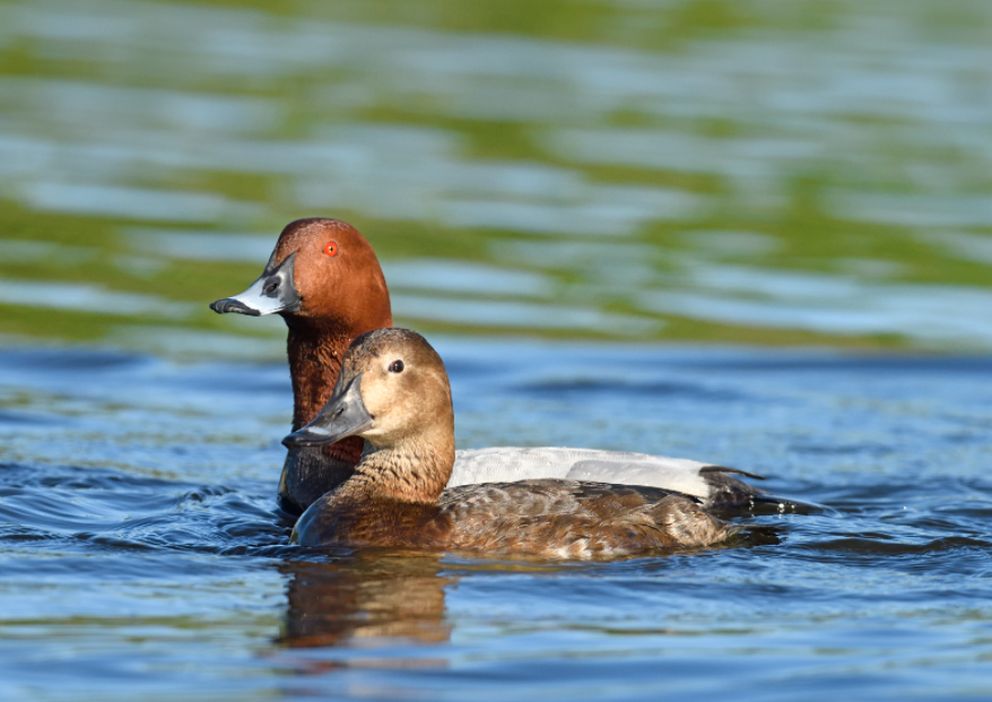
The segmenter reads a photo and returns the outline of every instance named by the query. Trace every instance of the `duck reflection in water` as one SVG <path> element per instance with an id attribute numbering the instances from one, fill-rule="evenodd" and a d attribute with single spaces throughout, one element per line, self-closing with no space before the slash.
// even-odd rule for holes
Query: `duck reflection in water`
<path id="1" fill-rule="evenodd" d="M 408 554 L 392 555 L 370 551 L 341 557 L 330 562 L 287 562 L 280 565 L 280 571 L 289 576 L 287 613 L 279 642 L 293 648 L 350 646 L 361 641 L 363 646 L 394 643 L 398 640 L 427 644 L 445 642 L 450 638 L 451 628 L 445 617 L 445 588 L 456 580 L 441 575 L 440 557 Z M 441 665 L 441 661 L 418 659 L 407 664 L 428 666 Z"/>

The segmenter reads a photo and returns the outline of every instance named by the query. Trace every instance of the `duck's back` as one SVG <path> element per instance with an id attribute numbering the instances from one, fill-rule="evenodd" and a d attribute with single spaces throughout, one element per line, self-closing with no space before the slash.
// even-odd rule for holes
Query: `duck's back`
<path id="1" fill-rule="evenodd" d="M 441 514 L 449 519 L 448 550 L 481 551 L 490 555 L 511 554 L 555 558 L 584 559 L 611 558 L 708 546 L 727 540 L 735 531 L 706 512 L 696 499 L 661 489 L 567 480 L 527 480 L 514 482 L 462 486 L 445 490 L 440 499 Z"/>
<path id="2" fill-rule="evenodd" d="M 621 451 L 560 447 L 492 447 L 458 451 L 448 487 L 482 483 L 543 479 L 572 480 L 655 487 L 690 495 L 702 499 L 707 506 L 725 508 L 747 508 L 763 494 L 740 477 L 761 478 L 756 475 L 733 469 L 688 459 Z"/>

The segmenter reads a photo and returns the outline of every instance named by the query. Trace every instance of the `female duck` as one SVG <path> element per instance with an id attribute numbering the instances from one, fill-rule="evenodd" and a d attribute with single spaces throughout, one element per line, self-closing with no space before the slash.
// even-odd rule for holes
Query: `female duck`
<path id="1" fill-rule="evenodd" d="M 371 546 L 571 559 L 606 559 L 713 545 L 728 540 L 736 531 L 708 514 L 694 498 L 660 489 L 567 480 L 533 480 L 446 488 L 455 458 L 453 416 L 449 383 L 441 358 L 422 336 L 405 329 L 380 329 L 357 338 L 345 356 L 333 397 L 312 422 L 283 440 L 288 447 L 319 446 L 350 437 L 362 437 L 367 445 L 353 475 L 307 508 L 295 527 L 294 538 L 303 545 Z"/>
<path id="2" fill-rule="evenodd" d="M 217 313 L 237 313 L 255 316 L 279 313 L 288 325 L 288 355 L 294 395 L 293 430 L 312 420 L 330 396 L 338 378 L 342 356 L 354 338 L 368 331 L 392 325 L 389 295 L 384 276 L 372 247 L 353 226 L 339 220 L 317 218 L 296 220 L 284 228 L 261 276 L 245 292 L 210 304 Z M 449 486 L 540 478 L 573 478 L 611 483 L 655 486 L 690 494 L 703 499 L 707 505 L 748 506 L 761 492 L 730 475 L 740 472 L 692 460 L 633 453 L 553 447 L 526 448 L 498 447 L 458 451 Z M 352 438 L 316 447 L 291 447 L 285 460 L 279 490 L 281 505 L 296 514 L 349 477 L 361 451 L 362 441 Z"/>

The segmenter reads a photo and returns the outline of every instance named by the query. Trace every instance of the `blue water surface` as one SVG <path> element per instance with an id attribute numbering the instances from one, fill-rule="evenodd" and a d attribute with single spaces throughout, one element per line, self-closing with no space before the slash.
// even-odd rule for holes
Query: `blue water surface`
<path id="1" fill-rule="evenodd" d="M 782 543 L 604 563 L 522 563 L 380 553 L 332 555 L 288 545 L 290 522 L 276 510 L 274 497 L 291 403 L 287 374 L 281 363 L 185 362 L 113 351 L 13 347 L 0 352 L 0 699 L 176 699 L 652 700 L 677 695 L 718 695 L 747 700 L 837 699 L 992 699 L 992 493 L 988 357 L 864 356 L 837 352 L 543 343 L 461 337 L 436 340 L 453 376 L 459 445 L 560 444 L 632 449 L 710 460 L 767 474 L 766 490 L 825 506 L 811 514 L 764 515 L 751 520 L 777 528 Z"/>

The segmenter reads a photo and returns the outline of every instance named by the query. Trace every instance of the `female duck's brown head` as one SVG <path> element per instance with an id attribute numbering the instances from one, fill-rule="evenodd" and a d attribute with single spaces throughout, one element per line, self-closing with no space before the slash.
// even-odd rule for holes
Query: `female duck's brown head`
<path id="1" fill-rule="evenodd" d="M 354 227 L 343 221 L 325 218 L 310 218 L 293 221 L 283 229 L 261 276 L 242 293 L 213 302 L 210 306 L 217 313 L 235 313 L 257 316 L 277 313 L 282 315 L 292 327 L 294 323 L 339 327 L 344 330 L 358 330 L 356 334 L 391 323 L 390 305 L 388 291 L 378 260 L 370 244 Z"/>
<path id="2" fill-rule="evenodd" d="M 408 329 L 391 328 L 372 331 L 356 338 L 345 356 L 339 378 L 330 401 L 309 424 L 283 439 L 288 447 L 314 446 L 335 442 L 350 436 L 360 436 L 376 449 L 389 449 L 423 443 L 453 451 L 453 414 L 449 382 L 442 359 L 422 336 Z"/>
<path id="3" fill-rule="evenodd" d="M 354 476 L 344 485 L 368 496 L 400 500 L 407 503 L 435 504 L 449 479 L 454 461 L 454 422 L 449 381 L 441 357 L 422 336 L 411 330 L 392 328 L 376 330 L 358 337 L 347 352 L 336 387 L 330 401 L 310 423 L 285 438 L 283 443 L 290 448 L 313 447 L 336 442 L 347 437 L 361 437 L 370 445 Z"/>
<path id="4" fill-rule="evenodd" d="M 354 227 L 343 221 L 326 218 L 312 218 L 293 221 L 283 229 L 262 275 L 242 293 L 213 302 L 209 307 L 219 313 L 236 313 L 254 316 L 280 314 L 289 328 L 287 348 L 294 395 L 293 429 L 297 429 L 313 419 L 327 401 L 336 382 L 344 352 L 354 338 L 368 331 L 392 325 L 389 296 L 383 273 L 372 247 Z M 362 440 L 355 438 L 313 449 L 291 449 L 285 461 L 279 489 L 280 502 L 286 510 L 298 513 L 315 499 L 347 478 L 361 454 Z"/>

